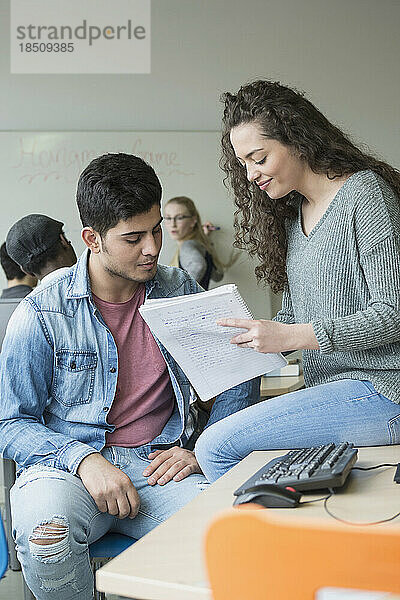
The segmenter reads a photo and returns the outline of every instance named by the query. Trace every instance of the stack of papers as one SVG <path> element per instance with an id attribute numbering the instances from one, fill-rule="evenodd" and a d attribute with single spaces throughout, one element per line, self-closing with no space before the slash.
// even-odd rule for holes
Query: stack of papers
<path id="1" fill-rule="evenodd" d="M 251 319 L 251 315 L 235 284 L 229 284 L 201 293 L 177 297 L 148 300 L 140 307 L 139 311 L 151 330 L 177 362 L 188 378 L 201 400 L 205 401 L 228 389 L 255 377 L 284 366 L 286 361 L 281 354 L 261 354 L 250 348 L 241 348 L 229 342 L 233 337 L 246 330 L 216 325 L 216 320 L 227 317 Z"/>

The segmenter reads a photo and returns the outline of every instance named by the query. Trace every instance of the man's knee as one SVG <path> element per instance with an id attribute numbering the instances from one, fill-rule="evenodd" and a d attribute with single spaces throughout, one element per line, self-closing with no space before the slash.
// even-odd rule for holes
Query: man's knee
<path id="1" fill-rule="evenodd" d="M 85 571 L 85 561 L 74 559 L 70 548 L 70 528 L 68 518 L 57 515 L 41 522 L 34 526 L 29 538 L 29 551 L 32 558 L 40 563 L 40 567 L 30 561 L 26 561 L 26 574 L 34 592 L 36 588 L 50 593 L 59 592 L 64 595 L 64 591 L 68 589 L 68 597 L 78 597 L 77 593 L 86 591 L 92 587 L 92 581 L 91 576 L 87 577 Z M 88 597 L 86 593 L 81 597 Z M 87 567 L 90 572 L 88 563 Z"/>
<path id="2" fill-rule="evenodd" d="M 31 555 L 38 560 L 44 562 L 55 562 L 61 560 L 70 554 L 70 532 L 68 520 L 64 517 L 60 516 L 55 516 L 50 519 L 42 522 L 35 526 L 29 538 L 29 546 Z"/>

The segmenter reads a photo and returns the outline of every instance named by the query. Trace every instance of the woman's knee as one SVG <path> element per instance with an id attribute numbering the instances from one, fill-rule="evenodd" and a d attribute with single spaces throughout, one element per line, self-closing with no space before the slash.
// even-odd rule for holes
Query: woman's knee
<path id="1" fill-rule="evenodd" d="M 209 481 L 213 481 L 216 477 L 214 475 L 215 467 L 227 453 L 226 443 L 227 441 L 227 433 L 225 427 L 222 426 L 222 422 L 221 421 L 206 429 L 198 439 L 194 450 L 195 452 L 196 458 L 204 474 Z"/>
<path id="2" fill-rule="evenodd" d="M 209 457 L 212 452 L 213 447 L 213 443 L 215 443 L 215 436 L 213 436 L 212 432 L 216 427 L 213 425 L 208 428 L 204 430 L 197 440 L 194 451 L 195 451 L 196 458 L 201 467 L 204 461 Z"/>

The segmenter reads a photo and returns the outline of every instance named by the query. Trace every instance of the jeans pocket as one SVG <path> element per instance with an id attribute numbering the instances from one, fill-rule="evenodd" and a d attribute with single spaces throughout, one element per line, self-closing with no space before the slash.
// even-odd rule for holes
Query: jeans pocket
<path id="1" fill-rule="evenodd" d="M 400 414 L 399 414 L 388 421 L 388 425 L 390 437 L 390 443 L 393 444 L 399 444 L 400 442 Z"/>
<path id="2" fill-rule="evenodd" d="M 119 469 L 124 471 L 132 462 L 128 448 L 121 448 L 112 446 L 107 448 L 103 449 L 102 453 L 105 458 L 112 464 Z"/>
<path id="3" fill-rule="evenodd" d="M 130 451 L 138 458 L 143 462 L 148 464 L 152 462 L 152 460 L 148 458 L 148 454 L 152 451 L 150 448 L 136 447 L 134 448 L 130 448 Z"/>

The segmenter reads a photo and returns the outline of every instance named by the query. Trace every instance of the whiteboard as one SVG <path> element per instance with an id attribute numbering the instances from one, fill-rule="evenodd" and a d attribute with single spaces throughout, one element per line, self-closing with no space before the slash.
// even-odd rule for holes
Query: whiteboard
<path id="1" fill-rule="evenodd" d="M 160 179 L 163 189 L 163 204 L 172 196 L 185 195 L 193 199 L 198 208 L 203 220 L 210 220 L 222 229 L 212 234 L 212 239 L 222 260 L 227 262 L 232 248 L 233 234 L 233 203 L 223 185 L 223 172 L 219 169 L 220 147 L 220 136 L 218 132 L 0 132 L 1 221 L 0 232 L 1 244 L 13 222 L 30 213 L 43 213 L 64 222 L 67 236 L 72 242 L 78 255 L 83 251 L 84 247 L 80 237 L 81 226 L 75 200 L 76 184 L 80 173 L 93 158 L 107 152 L 123 152 L 138 155 L 152 165 Z M 265 288 L 257 286 L 254 274 L 254 265 L 244 252 L 239 259 L 226 273 L 223 280 L 213 286 L 235 282 L 255 317 L 271 317 L 271 295 Z M 160 262 L 168 264 L 175 251 L 175 244 L 164 230 L 164 240 Z M 5 288 L 5 277 L 1 271 L 1 285 Z"/>

